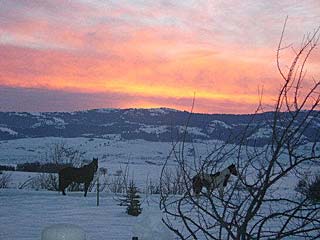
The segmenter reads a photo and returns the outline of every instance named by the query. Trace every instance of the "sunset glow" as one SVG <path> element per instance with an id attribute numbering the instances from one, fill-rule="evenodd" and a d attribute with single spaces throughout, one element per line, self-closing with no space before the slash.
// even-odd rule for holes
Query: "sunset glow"
<path id="1" fill-rule="evenodd" d="M 5 0 L 0 2 L 0 111 L 68 111 L 92 108 L 168 107 L 183 110 L 190 110 L 194 93 L 196 98 L 195 111 L 211 113 L 252 113 L 257 105 L 259 98 L 258 92 L 263 88 L 263 100 L 268 104 L 272 104 L 281 82 L 276 66 L 276 50 L 285 17 L 289 17 L 284 44 L 299 44 L 305 33 L 314 31 L 320 22 L 320 5 L 318 0 L 294 1 L 289 0 L 279 1 L 232 0 L 201 1 L 159 1 L 121 0 L 113 1 L 91 0 L 72 1 L 64 0 L 45 0 L 41 1 L 23 0 Z M 307 68 L 309 76 L 319 76 L 320 71 L 314 64 L 319 63 L 320 55 L 318 49 L 311 58 Z M 283 57 L 283 62 L 291 58 Z"/>

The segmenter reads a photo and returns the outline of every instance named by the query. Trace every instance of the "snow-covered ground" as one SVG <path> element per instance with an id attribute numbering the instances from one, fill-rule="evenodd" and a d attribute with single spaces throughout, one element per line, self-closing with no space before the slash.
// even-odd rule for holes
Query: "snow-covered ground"
<path id="1" fill-rule="evenodd" d="M 145 195 L 141 194 L 141 200 L 143 211 L 139 217 L 130 216 L 125 213 L 126 207 L 118 205 L 119 196 L 112 193 L 102 192 L 100 196 L 100 205 L 96 207 L 96 193 L 90 192 L 87 197 L 83 197 L 83 192 L 67 192 L 67 196 L 63 196 L 57 192 L 49 191 L 21 190 L 15 188 L 4 189 L 0 189 L 0 240 L 29 240 L 40 239 L 41 232 L 44 228 L 53 224 L 74 224 L 81 227 L 87 233 L 87 240 L 113 240 L 132 239 L 133 236 L 141 236 L 151 230 L 149 229 L 155 229 L 161 235 L 166 227 L 161 226 L 161 214 L 159 211 L 159 195 Z M 282 186 L 278 193 L 295 198 L 297 194 L 292 191 L 296 183 L 295 178 L 289 176 L 278 184 Z M 13 172 L 12 177 L 17 181 L 30 177 L 34 177 L 38 173 L 25 173 Z M 167 231 L 167 238 L 144 238 L 149 240 L 154 239 L 165 240 L 178 239 Z M 176 197 L 172 196 L 174 202 Z M 139 239 L 145 239 L 140 237 Z"/>
<path id="2" fill-rule="evenodd" d="M 141 219 L 145 216 L 133 217 L 125 213 L 126 206 L 118 206 L 117 198 L 115 195 L 102 193 L 100 200 L 100 205 L 96 207 L 96 197 L 95 193 L 89 193 L 87 197 L 83 197 L 83 193 L 79 192 L 70 193 L 66 196 L 59 195 L 57 192 L 41 191 L 31 191 L 11 189 L 0 189 L 0 227 L 1 225 L 0 236 L 0 240 L 31 240 L 40 239 L 41 232 L 44 228 L 53 224 L 61 223 L 74 224 L 79 226 L 86 232 L 88 240 L 119 240 L 130 239 L 137 233 L 136 229 L 139 222 L 145 222 Z M 142 207 L 146 211 L 157 211 L 158 207 L 158 200 L 159 196 L 154 195 L 142 198 Z"/>
<path id="3" fill-rule="evenodd" d="M 13 164 L 38 161 L 41 162 L 46 161 L 47 155 L 56 144 L 65 144 L 67 146 L 85 153 L 85 158 L 90 160 L 94 157 L 99 157 L 99 162 L 101 167 L 107 167 L 108 164 L 113 163 L 125 163 L 129 162 L 133 164 L 141 164 L 143 165 L 147 162 L 161 165 L 167 157 L 172 147 L 172 142 L 151 142 L 143 140 L 120 140 L 117 136 L 109 135 L 110 139 L 92 138 L 62 138 L 56 137 L 30 138 L 0 141 L 0 164 Z M 213 141 L 209 141 L 204 143 L 197 143 L 196 148 L 203 152 L 207 151 L 217 142 Z M 193 147 L 189 144 L 186 144 L 186 149 Z"/>
<path id="4" fill-rule="evenodd" d="M 125 141 L 114 136 L 110 139 L 92 138 L 59 138 L 55 137 L 35 138 L 30 138 L 4 141 L 0 141 L 0 164 L 9 165 L 14 165 L 27 162 L 44 162 L 49 161 L 48 156 L 53 147 L 58 144 L 64 144 L 68 147 L 84 152 L 84 159 L 90 160 L 94 157 L 99 157 L 99 167 L 106 168 L 109 175 L 114 175 L 120 169 L 124 170 L 127 165 L 130 177 L 137 181 L 137 184 L 148 181 L 146 180 L 158 181 L 163 163 L 165 162 L 172 148 L 172 143 L 168 142 L 151 142 L 143 140 L 137 140 Z M 185 149 L 187 153 L 192 154 L 191 148 L 195 147 L 196 154 L 206 156 L 217 142 L 211 141 L 204 143 L 186 144 Z M 175 159 L 172 157 L 168 164 L 175 165 Z"/>
<path id="5" fill-rule="evenodd" d="M 27 179 L 36 177 L 40 173 L 10 172 L 12 178 L 8 189 L 0 189 L 0 240 L 27 240 L 39 239 L 44 227 L 57 223 L 70 223 L 78 225 L 86 231 L 89 240 L 105 240 L 130 239 L 134 236 L 136 229 L 145 229 L 135 225 L 140 222 L 144 225 L 149 221 L 143 221 L 142 216 L 132 217 L 125 213 L 125 207 L 119 206 L 115 195 L 109 191 L 101 192 L 100 206 L 96 207 L 96 196 L 94 192 L 90 192 L 87 198 L 83 197 L 83 192 L 67 192 L 67 196 L 63 196 L 55 192 L 18 189 Z M 149 179 L 158 184 L 162 165 L 166 160 L 172 147 L 172 143 L 158 142 L 150 142 L 142 140 L 123 141 L 115 135 L 107 139 L 91 138 L 52 138 L 54 137 L 22 139 L 7 141 L 0 141 L 0 164 L 15 165 L 21 163 L 38 161 L 42 162 L 47 161 L 48 151 L 55 144 L 63 142 L 68 146 L 85 153 L 84 159 L 90 160 L 94 157 L 99 157 L 99 167 L 107 168 L 107 175 L 111 177 L 116 176 L 120 169 L 124 170 L 127 166 L 129 170 L 129 178 L 133 178 L 138 186 L 142 191 Z M 192 149 L 194 146 L 196 157 L 207 156 L 213 148 L 219 146 L 219 142 L 208 141 L 185 145 L 186 156 L 191 158 L 194 153 Z M 290 175 L 279 184 L 279 192 L 288 196 L 296 197 L 294 191 L 298 179 Z M 141 198 L 143 212 L 158 212 L 159 196 L 154 195 Z M 305 145 L 301 147 L 301 151 L 310 151 L 311 145 Z M 175 162 L 172 157 L 169 162 L 169 166 L 175 166 Z M 311 170 L 317 172 L 320 166 L 315 166 Z M 154 226 L 157 219 L 151 217 Z M 284 160 L 288 157 L 284 155 L 280 157 Z M 234 161 L 230 155 L 230 163 Z M 306 166 L 306 170 L 310 170 L 310 166 Z M 159 213 L 153 215 L 159 217 Z M 224 161 L 224 165 L 229 164 Z"/>
<path id="6" fill-rule="evenodd" d="M 83 198 L 83 192 L 67 192 L 67 196 L 62 196 L 56 192 L 48 191 L 37 191 L 33 189 L 18 189 L 21 185 L 29 179 L 37 177 L 40 173 L 18 172 L 4 172 L 10 175 L 9 189 L 0 189 L 0 224 L 1 228 L 0 235 L 1 240 L 30 240 L 39 239 L 43 229 L 51 224 L 60 223 L 70 223 L 78 225 L 86 231 L 89 240 L 105 240 L 130 239 L 140 231 L 148 232 L 146 226 L 139 226 L 139 222 L 145 225 L 148 221 L 159 228 L 158 219 L 148 216 L 143 217 L 149 211 L 158 213 L 156 217 L 162 217 L 159 213 L 159 196 L 153 195 L 141 198 L 143 213 L 138 217 L 132 217 L 125 213 L 125 207 L 117 205 L 117 196 L 107 191 L 101 193 L 100 206 L 96 207 L 96 196 L 94 192 L 89 192 L 87 198 Z M 47 161 L 47 154 L 54 144 L 64 143 L 68 146 L 85 153 L 84 159 L 90 160 L 94 157 L 99 157 L 99 167 L 107 168 L 107 175 L 112 178 L 122 169 L 124 171 L 128 166 L 129 177 L 134 179 L 138 187 L 143 191 L 147 181 L 159 182 L 162 165 L 166 159 L 172 147 L 172 143 L 154 142 L 149 142 L 142 140 L 123 141 L 116 137 L 109 139 L 87 138 L 69 138 L 71 139 L 49 137 L 45 138 L 34 138 L 5 141 L 0 141 L 0 164 L 9 165 L 15 165 L 21 163 L 38 161 L 42 162 Z M 200 144 L 196 146 L 198 151 L 208 152 L 208 144 Z M 174 165 L 173 159 L 169 164 Z"/>

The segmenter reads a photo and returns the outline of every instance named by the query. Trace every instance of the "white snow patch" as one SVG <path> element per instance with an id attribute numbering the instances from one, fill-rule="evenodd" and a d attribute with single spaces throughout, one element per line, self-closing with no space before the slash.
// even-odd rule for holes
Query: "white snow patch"
<path id="1" fill-rule="evenodd" d="M 212 120 L 208 126 L 208 132 L 211 133 L 215 130 L 218 126 L 221 127 L 228 129 L 229 129 L 233 128 L 229 125 L 221 121 L 217 120 L 213 120 L 213 122 Z"/>
<path id="2" fill-rule="evenodd" d="M 50 226 L 45 228 L 42 232 L 41 240 L 66 240 L 64 239 L 73 240 L 86 240 L 86 235 L 83 229 L 73 224 L 54 224 Z"/>
<path id="3" fill-rule="evenodd" d="M 96 109 L 95 111 L 101 113 L 109 113 L 118 111 L 118 109 L 110 108 L 104 108 L 100 109 Z"/>
<path id="4" fill-rule="evenodd" d="M 171 112 L 178 112 L 178 111 L 173 109 L 167 108 L 149 108 L 151 109 L 147 109 L 150 113 L 151 116 L 156 116 L 168 114 Z"/>
<path id="5" fill-rule="evenodd" d="M 154 133 L 159 134 L 164 133 L 168 131 L 168 126 L 155 126 L 147 125 L 143 124 L 139 129 L 138 132 L 139 130 L 147 133 Z"/>
<path id="6" fill-rule="evenodd" d="M 125 115 L 128 115 L 131 116 L 129 115 L 134 116 L 141 116 L 144 114 L 140 111 L 137 111 L 140 109 L 134 108 L 130 109 L 129 109 L 122 113 Z"/>
<path id="7" fill-rule="evenodd" d="M 264 127 L 262 127 L 258 129 L 258 131 L 251 135 L 248 139 L 264 138 L 270 137 L 272 134 L 272 129 L 270 128 Z"/>
<path id="8" fill-rule="evenodd" d="M 109 127 L 114 125 L 116 123 L 108 123 L 106 124 L 101 124 L 101 126 L 105 127 Z"/>
<path id="9" fill-rule="evenodd" d="M 32 115 L 37 117 L 41 117 L 42 115 L 42 113 L 40 112 L 30 112 L 30 115 Z"/>
<path id="10" fill-rule="evenodd" d="M 17 132 L 12 130 L 12 129 L 4 127 L 0 127 L 0 131 L 5 132 L 11 135 L 18 135 L 18 133 Z"/>
<path id="11" fill-rule="evenodd" d="M 67 125 L 63 119 L 55 117 L 53 117 L 51 121 L 51 118 L 50 120 L 46 119 L 39 119 L 39 122 L 32 125 L 31 128 L 37 128 L 43 126 L 56 126 L 56 127 L 61 129 L 65 128 L 65 125 Z"/>
<path id="12" fill-rule="evenodd" d="M 162 213 L 160 210 L 152 208 L 147 208 L 149 209 L 143 209 L 142 214 L 138 216 L 137 222 L 133 227 L 133 235 L 139 239 L 140 240 L 167 240 L 174 239 L 175 237 L 173 233 L 165 226 L 161 219 L 162 219 Z"/>
<path id="13" fill-rule="evenodd" d="M 308 124 L 310 122 L 316 125 L 318 127 L 320 127 L 320 119 L 317 117 L 312 116 L 308 116 L 307 121 Z"/>
<path id="14" fill-rule="evenodd" d="M 121 139 L 121 134 L 105 134 L 101 135 L 101 137 L 106 139 L 111 140 L 120 141 Z"/>
<path id="15" fill-rule="evenodd" d="M 208 136 L 204 133 L 203 133 L 201 128 L 195 127 L 187 127 L 187 129 L 184 127 L 186 126 L 179 126 L 179 132 L 182 133 L 183 133 L 186 129 L 188 134 L 191 134 L 201 136 L 207 137 Z"/>
<path id="16" fill-rule="evenodd" d="M 29 115 L 27 113 L 17 112 L 13 115 L 18 116 L 26 117 Z"/>

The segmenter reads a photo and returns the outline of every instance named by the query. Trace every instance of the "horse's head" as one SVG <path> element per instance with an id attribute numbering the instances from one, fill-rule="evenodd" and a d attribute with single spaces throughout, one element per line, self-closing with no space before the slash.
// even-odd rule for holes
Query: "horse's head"
<path id="1" fill-rule="evenodd" d="M 98 158 L 93 158 L 93 159 L 92 163 L 94 168 L 94 172 L 96 172 L 98 169 Z"/>
<path id="2" fill-rule="evenodd" d="M 228 168 L 231 174 L 237 176 L 238 176 L 238 172 L 235 165 L 234 164 L 230 164 L 232 165 L 228 166 Z"/>

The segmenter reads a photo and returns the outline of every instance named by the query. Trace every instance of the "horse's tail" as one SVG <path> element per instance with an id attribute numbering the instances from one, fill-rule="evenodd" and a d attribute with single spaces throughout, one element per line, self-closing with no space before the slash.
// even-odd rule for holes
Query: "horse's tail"
<path id="1" fill-rule="evenodd" d="M 61 171 L 59 171 L 58 176 L 58 190 L 59 192 L 62 191 L 62 176 Z"/>
<path id="2" fill-rule="evenodd" d="M 192 180 L 192 187 L 193 193 L 197 196 L 199 195 L 202 188 L 202 184 L 201 177 L 198 175 L 197 175 L 193 177 Z"/>
<path id="3" fill-rule="evenodd" d="M 195 175 L 192 179 L 192 188 L 194 191 L 195 180 L 196 182 L 196 177 Z"/>

